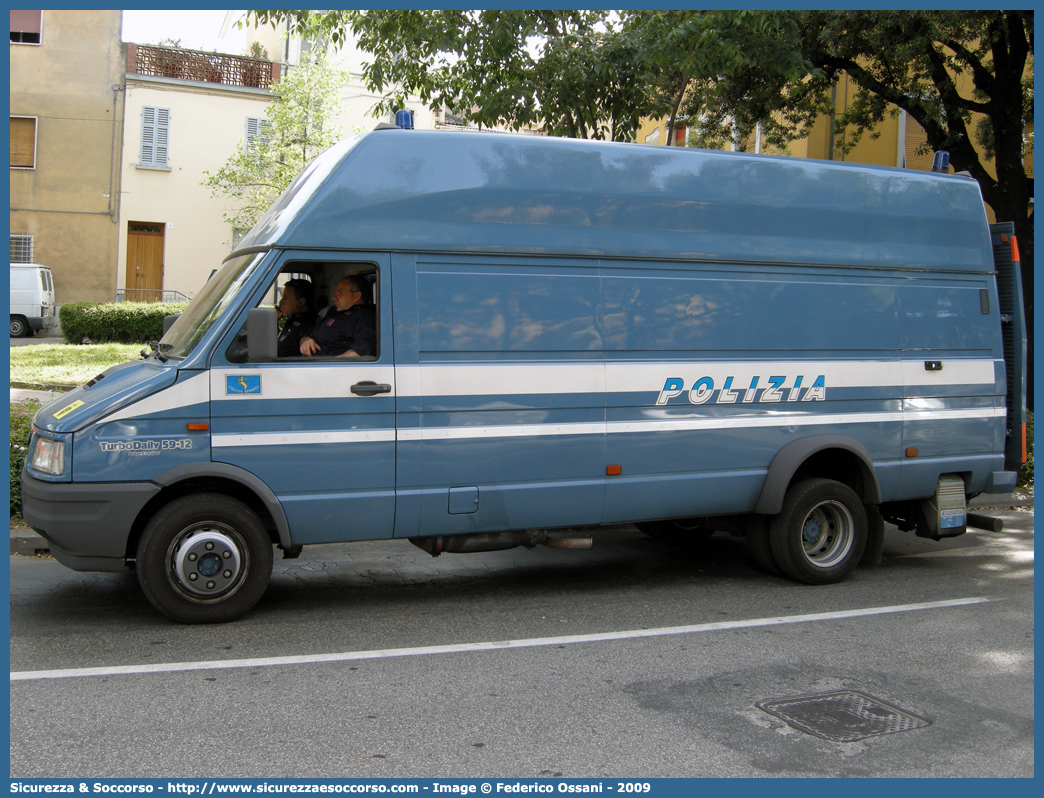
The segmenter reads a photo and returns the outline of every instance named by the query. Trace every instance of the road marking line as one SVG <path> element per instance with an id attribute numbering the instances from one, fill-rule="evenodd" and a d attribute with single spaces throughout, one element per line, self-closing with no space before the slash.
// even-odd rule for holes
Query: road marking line
<path id="1" fill-rule="evenodd" d="M 11 682 L 20 681 L 125 675 L 298 665 L 458 653 L 553 646 L 647 638 L 836 620 L 932 609 L 940 609 L 985 603 L 994 600 L 986 597 L 966 598 L 858 609 L 734 621 L 725 621 L 692 625 L 566 636 L 350 652 L 245 659 L 151 664 L 11 672 Z"/>

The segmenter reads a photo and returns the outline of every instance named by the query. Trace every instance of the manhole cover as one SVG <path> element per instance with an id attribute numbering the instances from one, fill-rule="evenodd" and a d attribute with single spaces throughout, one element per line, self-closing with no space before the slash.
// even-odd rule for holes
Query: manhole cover
<path id="1" fill-rule="evenodd" d="M 846 690 L 780 699 L 765 700 L 755 703 L 758 708 L 784 721 L 796 729 L 833 742 L 852 742 L 870 737 L 898 732 L 928 726 L 930 721 L 902 710 L 882 700 L 858 691 Z"/>

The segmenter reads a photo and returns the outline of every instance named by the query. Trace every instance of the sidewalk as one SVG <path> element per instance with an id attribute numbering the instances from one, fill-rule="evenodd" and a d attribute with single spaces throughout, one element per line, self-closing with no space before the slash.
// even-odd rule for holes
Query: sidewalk
<path id="1" fill-rule="evenodd" d="M 65 391 L 51 390 L 36 390 L 11 387 L 10 390 L 10 400 L 11 404 L 29 399 L 34 399 L 44 403 L 48 403 L 61 395 Z"/>
<path id="2" fill-rule="evenodd" d="M 1033 508 L 1033 493 L 1027 494 L 999 494 L 995 495 L 983 494 L 970 501 L 968 507 L 973 510 L 994 509 L 1005 509 L 1013 507 L 1027 508 Z M 30 528 L 11 528 L 11 554 L 31 556 L 48 551 L 48 543 Z"/>

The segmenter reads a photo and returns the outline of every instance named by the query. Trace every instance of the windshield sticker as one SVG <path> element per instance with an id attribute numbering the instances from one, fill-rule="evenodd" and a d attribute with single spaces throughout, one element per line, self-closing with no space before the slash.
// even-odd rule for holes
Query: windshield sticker
<path id="1" fill-rule="evenodd" d="M 226 375 L 226 395 L 259 395 L 262 393 L 261 388 L 261 375 L 250 375 L 242 376 Z"/>
<path id="2" fill-rule="evenodd" d="M 53 414 L 53 417 L 58 420 L 63 418 L 74 410 L 83 405 L 84 401 L 77 400 L 58 411 Z"/>

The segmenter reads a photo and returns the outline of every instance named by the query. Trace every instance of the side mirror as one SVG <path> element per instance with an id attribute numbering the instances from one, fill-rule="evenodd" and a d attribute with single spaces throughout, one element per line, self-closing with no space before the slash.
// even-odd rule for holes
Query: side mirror
<path id="1" fill-rule="evenodd" d="M 254 308 L 248 311 L 247 328 L 247 344 L 248 358 L 250 362 L 271 362 L 277 360 L 277 312 L 275 308 Z"/>
<path id="2" fill-rule="evenodd" d="M 166 315 L 163 319 L 162 330 L 162 334 L 165 335 L 170 328 L 175 322 L 179 317 L 179 315 Z"/>

